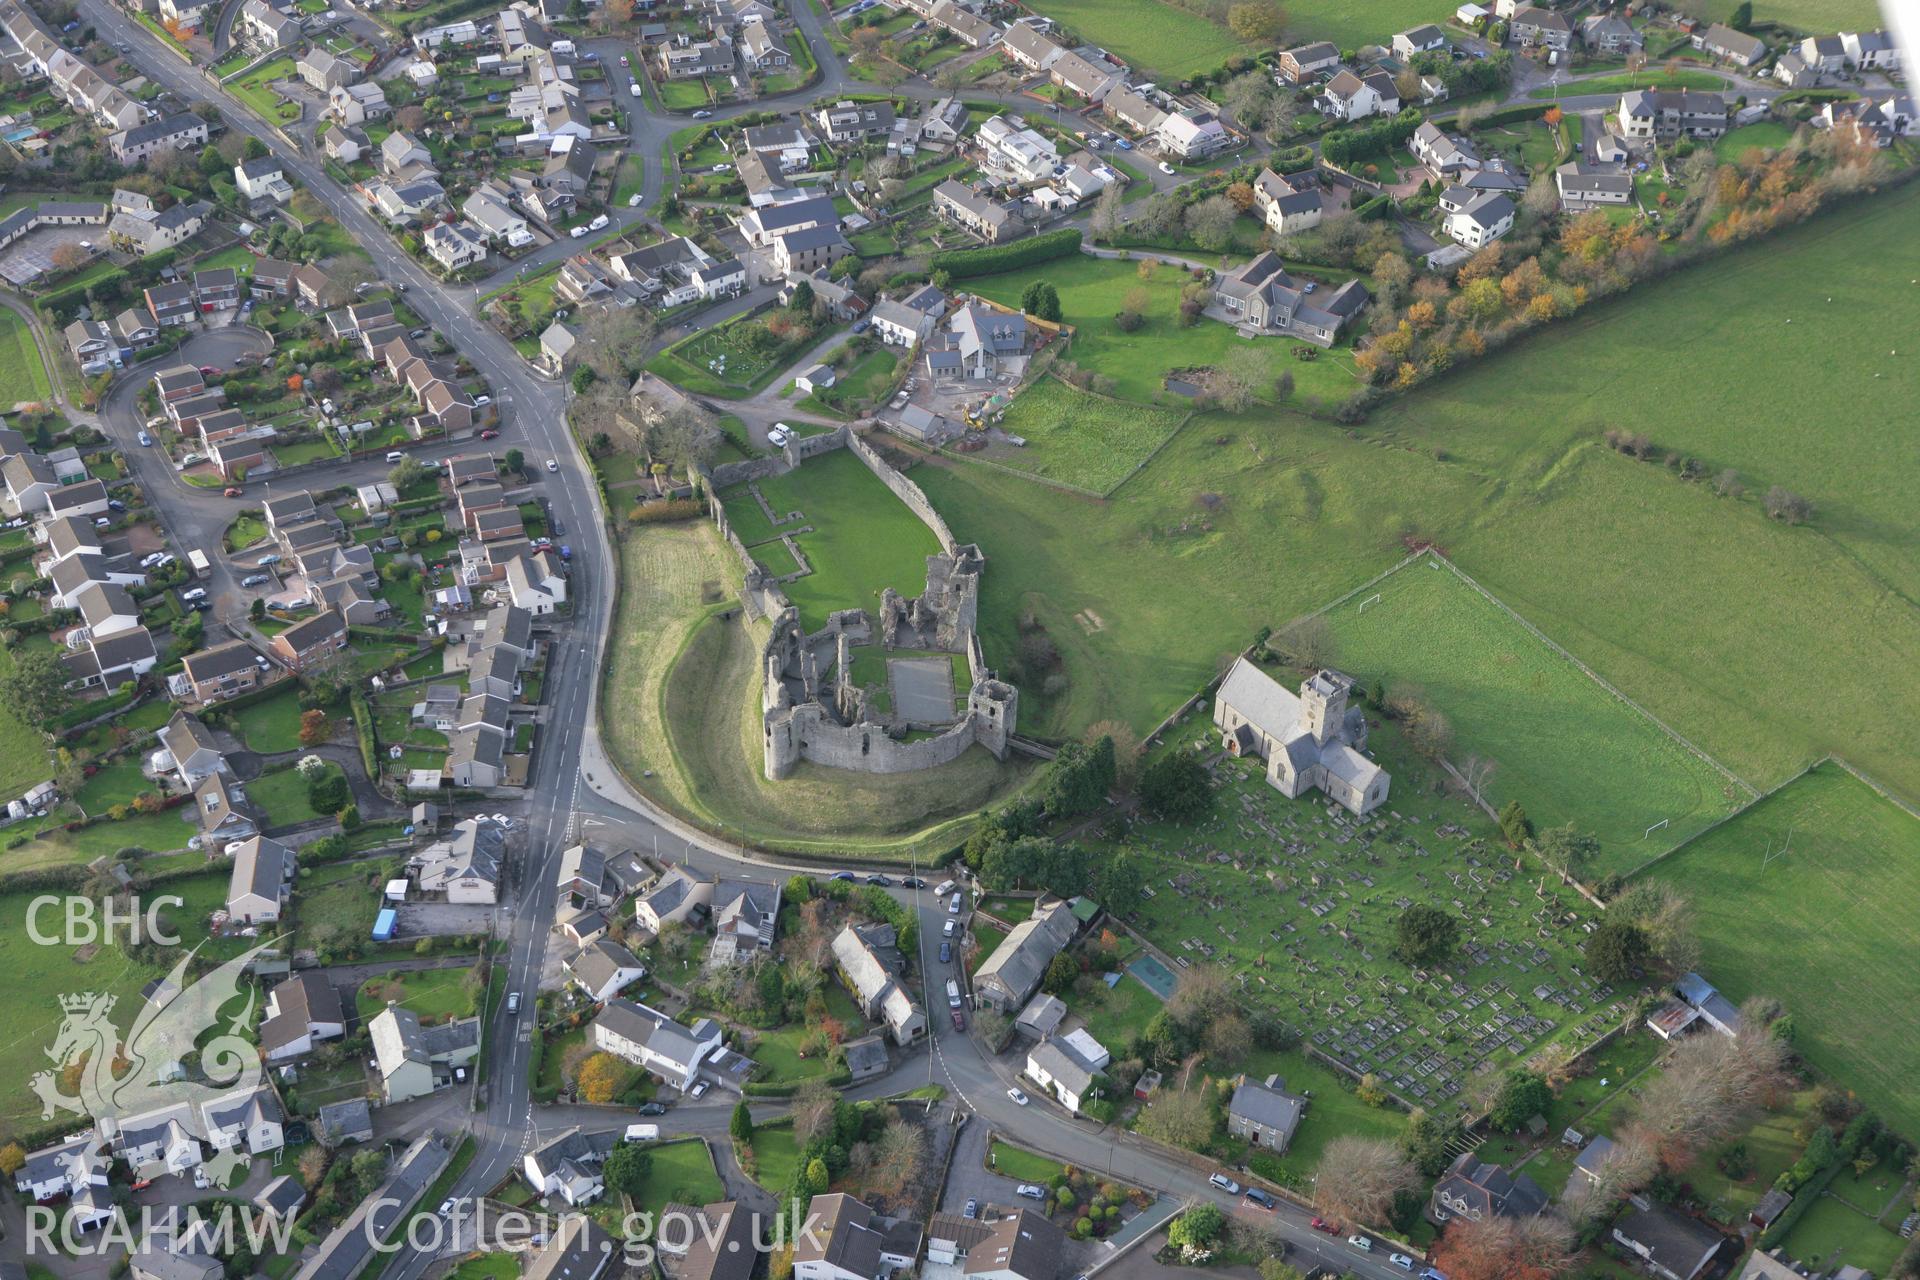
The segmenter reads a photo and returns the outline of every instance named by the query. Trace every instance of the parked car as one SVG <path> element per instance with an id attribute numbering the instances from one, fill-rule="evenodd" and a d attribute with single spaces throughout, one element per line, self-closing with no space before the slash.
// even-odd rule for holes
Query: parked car
<path id="1" fill-rule="evenodd" d="M 139 444 L 144 447 L 152 445 L 153 441 L 152 437 L 148 431 L 143 429 L 138 432 L 137 437 Z"/>
<path id="2" fill-rule="evenodd" d="M 390 464 L 398 463 L 404 460 L 406 455 L 403 451 L 397 450 L 391 450 L 385 456 L 385 461 Z"/>
<path id="3" fill-rule="evenodd" d="M 238 486 L 227 486 L 223 491 L 223 496 L 230 498 L 237 498 L 242 496 L 242 489 Z"/>
<path id="4" fill-rule="evenodd" d="M 701 120 L 711 118 L 713 113 L 710 110 L 704 109 L 694 111 L 691 115 L 691 119 Z"/>
<path id="5" fill-rule="evenodd" d="M 950 1013 L 953 1025 L 956 1031 L 965 1032 L 966 1026 L 964 1015 L 962 1011 L 958 1009 L 952 1009 Z"/>
<path id="6" fill-rule="evenodd" d="M 484 407 L 492 403 L 491 395 L 485 394 L 474 396 L 474 403 L 475 407 Z"/>
<path id="7" fill-rule="evenodd" d="M 611 221 L 609 216 L 605 214 L 601 214 L 594 218 L 589 225 L 589 231 L 597 231 L 602 230 L 609 226 Z"/>
<path id="8" fill-rule="evenodd" d="M 950 941 L 942 940 L 939 949 L 939 959 L 942 964 L 951 963 L 952 953 L 952 945 Z"/>
<path id="9" fill-rule="evenodd" d="M 1338 1224 L 1317 1216 L 1312 1218 L 1309 1225 L 1313 1229 L 1334 1236 L 1338 1236 L 1340 1228 Z"/>
<path id="10" fill-rule="evenodd" d="M 1361 1234 L 1355 1233 L 1347 1237 L 1346 1243 L 1351 1247 L 1364 1252 L 1371 1252 L 1373 1245 L 1371 1238 Z"/>
<path id="11" fill-rule="evenodd" d="M 123 512 L 127 510 L 126 503 L 118 499 L 110 499 L 108 501 L 108 505 L 111 510 L 118 512 Z"/>
<path id="12" fill-rule="evenodd" d="M 241 580 L 240 585 L 244 588 L 251 588 L 266 584 L 270 579 L 269 575 L 264 573 L 256 573 L 247 576 Z"/>
<path id="13" fill-rule="evenodd" d="M 1176 171 L 1172 165 L 1164 161 L 1158 163 L 1159 170 L 1165 175 L 1172 176 L 1176 174 Z"/>
<path id="14" fill-rule="evenodd" d="M 962 908 L 962 894 L 956 892 L 949 901 L 948 912 L 951 915 L 958 915 Z"/>
<path id="15" fill-rule="evenodd" d="M 768 430 L 768 438 L 769 444 L 776 448 L 784 448 L 791 438 L 790 430 L 782 424 L 777 424 Z"/>
<path id="16" fill-rule="evenodd" d="M 1007 1091 L 1007 1096 L 1017 1104 L 1023 1107 L 1029 1105 L 1029 1098 L 1019 1087 L 1010 1087 Z"/>
<path id="17" fill-rule="evenodd" d="M 839 871 L 832 874 L 829 878 L 831 881 L 844 882 L 852 882 L 855 878 L 851 872 L 847 871 Z"/>
<path id="18" fill-rule="evenodd" d="M 588 234 L 588 228 L 583 225 L 572 228 L 569 233 L 571 238 L 582 238 Z"/>
<path id="19" fill-rule="evenodd" d="M 974 1219 L 978 1217 L 979 1207 L 977 1199 L 969 1198 L 963 1210 L 963 1217 L 970 1219 Z"/>
<path id="20" fill-rule="evenodd" d="M 145 569 L 151 568 L 157 565 L 161 557 L 165 553 L 159 552 L 149 553 L 138 562 L 140 568 Z"/>
<path id="21" fill-rule="evenodd" d="M 1223 1172 L 1217 1172 L 1209 1177 L 1210 1184 L 1230 1194 L 1237 1195 L 1242 1189 L 1238 1183 Z"/>
<path id="22" fill-rule="evenodd" d="M 203 599 L 192 602 L 188 607 L 194 611 L 204 613 L 210 611 L 213 607 L 210 601 Z"/>
<path id="23" fill-rule="evenodd" d="M 704 1096 L 710 1087 L 707 1081 L 701 1080 L 694 1083 L 689 1093 L 689 1097 L 696 1100 Z"/>
<path id="24" fill-rule="evenodd" d="M 952 938 L 957 931 L 958 924 L 957 920 L 950 919 L 943 924 L 943 936 L 947 938 Z"/>
<path id="25" fill-rule="evenodd" d="M 649 1102 L 638 1108 L 638 1114 L 645 1116 L 659 1116 L 667 1114 L 668 1109 L 665 1104 L 658 1102 Z"/>
<path id="26" fill-rule="evenodd" d="M 868 874 L 865 879 L 865 883 L 872 886 L 885 887 L 892 887 L 893 881 L 889 876 L 880 873 Z"/>
<path id="27" fill-rule="evenodd" d="M 925 887 L 925 882 L 922 878 L 915 876 L 908 876 L 901 881 L 902 888 L 919 889 Z"/>
<path id="28" fill-rule="evenodd" d="M 1388 1260 L 1390 1264 L 1400 1269 L 1411 1272 L 1413 1268 L 1413 1260 L 1410 1256 L 1400 1253 L 1393 1253 Z"/>
<path id="29" fill-rule="evenodd" d="M 1268 1211 L 1273 1211 L 1277 1209 L 1277 1201 L 1268 1193 L 1258 1188 L 1248 1187 L 1243 1195 L 1248 1202 Z"/>
<path id="30" fill-rule="evenodd" d="M 206 595 L 205 588 L 195 587 L 181 593 L 181 601 L 190 603 L 194 601 L 204 599 Z"/>
<path id="31" fill-rule="evenodd" d="M 500 433 L 497 429 L 488 429 L 483 431 L 479 434 L 479 438 L 483 440 L 490 440 L 498 437 Z"/>

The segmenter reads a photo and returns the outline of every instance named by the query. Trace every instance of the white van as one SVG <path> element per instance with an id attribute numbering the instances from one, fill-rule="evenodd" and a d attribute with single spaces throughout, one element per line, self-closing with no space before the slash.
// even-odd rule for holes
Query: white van
<path id="1" fill-rule="evenodd" d="M 962 908 L 962 901 L 963 895 L 957 892 L 955 892 L 949 902 L 948 911 L 949 915 L 958 915 Z"/>
<path id="2" fill-rule="evenodd" d="M 944 897 L 952 892 L 956 887 L 955 881 L 948 879 L 943 881 L 935 887 L 934 894 L 938 897 Z"/>
<path id="3" fill-rule="evenodd" d="M 401 462 L 406 456 L 403 451 L 394 450 L 388 452 L 385 456 L 386 462 L 391 464 Z"/>
<path id="4" fill-rule="evenodd" d="M 624 1137 L 627 1142 L 649 1142 L 659 1140 L 659 1125 L 649 1123 L 636 1123 L 626 1127 Z"/>
<path id="5" fill-rule="evenodd" d="M 946 984 L 947 997 L 950 1008 L 957 1009 L 961 1007 L 961 998 L 957 980 L 949 979 Z"/>
<path id="6" fill-rule="evenodd" d="M 792 437 L 790 429 L 783 423 L 776 423 L 767 433 L 769 444 L 776 448 L 784 448 Z"/>

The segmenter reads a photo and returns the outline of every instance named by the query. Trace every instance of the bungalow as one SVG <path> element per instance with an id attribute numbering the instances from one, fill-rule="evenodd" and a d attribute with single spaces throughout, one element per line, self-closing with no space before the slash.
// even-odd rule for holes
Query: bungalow
<path id="1" fill-rule="evenodd" d="M 1691 38 L 1692 47 L 1706 52 L 1713 57 L 1743 68 L 1753 66 L 1764 60 L 1768 52 L 1767 44 L 1759 38 L 1717 23 L 1694 33 Z"/>
<path id="2" fill-rule="evenodd" d="M 1409 60 L 1419 53 L 1448 49 L 1448 41 L 1442 29 L 1433 24 L 1424 24 L 1395 35 L 1391 42 L 1391 50 L 1396 57 L 1404 61 Z"/>
<path id="3" fill-rule="evenodd" d="M 1048 71 L 1050 82 L 1096 105 L 1104 101 L 1109 92 L 1123 83 L 1125 70 L 1107 61 L 1095 62 L 1077 52 L 1067 51 L 1053 62 Z"/>
<path id="4" fill-rule="evenodd" d="M 1215 317 L 1251 333 L 1293 336 L 1327 348 L 1336 341 L 1341 330 L 1357 316 L 1371 298 L 1366 289 L 1357 279 L 1343 284 L 1320 297 L 1317 282 L 1297 279 L 1286 272 L 1278 255 L 1268 251 L 1220 279 L 1215 290 Z"/>
<path id="5" fill-rule="evenodd" d="M 584 949 L 565 964 L 570 980 L 596 1004 L 612 999 L 628 986 L 644 977 L 648 970 L 626 947 L 603 937 Z"/>
<path id="6" fill-rule="evenodd" d="M 264 836 L 256 835 L 244 842 L 234 855 L 226 906 L 230 919 L 241 924 L 273 923 L 279 920 L 286 902 L 295 867 L 294 851 L 287 846 Z"/>
<path id="7" fill-rule="evenodd" d="M 683 36 L 679 41 L 660 45 L 658 57 L 662 73 L 669 80 L 731 75 L 735 65 L 734 49 L 730 41 L 692 41 Z"/>
<path id="8" fill-rule="evenodd" d="M 1013 62 L 1030 71 L 1049 72 L 1055 62 L 1068 53 L 1067 49 L 1028 21 L 1023 20 L 1012 23 L 1005 31 L 1001 45 L 1002 49 Z"/>
<path id="9" fill-rule="evenodd" d="M 1604 205 L 1625 205 L 1632 199 L 1633 176 L 1612 166 L 1591 165 L 1578 159 L 1559 165 L 1555 171 L 1555 181 L 1564 209 L 1573 212 Z"/>
<path id="10" fill-rule="evenodd" d="M 259 1041 L 264 1057 L 270 1065 L 295 1060 L 311 1052 L 318 1042 L 340 1038 L 344 1034 L 345 1018 L 339 992 L 323 972 L 307 971 L 279 983 L 269 991 L 259 1032 Z"/>
<path id="11" fill-rule="evenodd" d="M 1243 1074 L 1237 1082 L 1227 1108 L 1227 1125 L 1230 1135 L 1279 1154 L 1286 1151 L 1308 1107 L 1307 1098 L 1289 1092 L 1278 1075 L 1269 1075 L 1264 1082 L 1253 1081 Z"/>

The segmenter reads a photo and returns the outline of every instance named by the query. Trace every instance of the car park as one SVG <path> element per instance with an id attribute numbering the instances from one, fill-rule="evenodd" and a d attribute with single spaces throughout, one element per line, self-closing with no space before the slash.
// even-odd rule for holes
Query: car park
<path id="1" fill-rule="evenodd" d="M 1241 1189 L 1239 1184 L 1223 1172 L 1217 1172 L 1208 1178 L 1211 1185 L 1230 1194 L 1238 1195 Z"/>

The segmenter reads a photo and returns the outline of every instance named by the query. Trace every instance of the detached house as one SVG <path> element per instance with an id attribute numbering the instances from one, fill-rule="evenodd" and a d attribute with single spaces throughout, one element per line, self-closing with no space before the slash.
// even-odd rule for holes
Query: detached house
<path id="1" fill-rule="evenodd" d="M 1327 348 L 1366 305 L 1370 296 L 1359 280 L 1350 280 L 1320 296 L 1318 283 L 1296 279 L 1284 270 L 1280 257 L 1269 250 L 1218 281 L 1212 314 L 1252 335 L 1282 335 L 1300 338 Z"/>
<path id="2" fill-rule="evenodd" d="M 1555 11 L 1528 5 L 1517 10 L 1510 22 L 1509 31 L 1511 38 L 1525 48 L 1537 47 L 1557 51 L 1564 51 L 1572 47 L 1573 27 L 1565 16 Z"/>
<path id="3" fill-rule="evenodd" d="M 1278 1075 L 1269 1075 L 1264 1082 L 1253 1081 L 1242 1074 L 1227 1107 L 1227 1127 L 1230 1135 L 1279 1154 L 1286 1151 L 1307 1109 L 1308 1100 L 1287 1090 Z"/>
<path id="4" fill-rule="evenodd" d="M 1400 99 L 1391 77 L 1381 70 L 1368 71 L 1363 77 L 1343 68 L 1328 81 L 1316 101 L 1316 106 L 1323 114 L 1339 120 L 1351 122 L 1375 115 L 1392 115 L 1400 110 Z"/>
<path id="5" fill-rule="evenodd" d="M 1324 204 L 1317 174 L 1311 170 L 1285 176 L 1264 168 L 1253 184 L 1256 207 L 1266 225 L 1278 235 L 1293 235 L 1320 225 L 1324 215 Z"/>
<path id="6" fill-rule="evenodd" d="M 272 638 L 269 645 L 274 654 L 287 668 L 296 672 L 303 671 L 325 662 L 344 649 L 348 640 L 346 620 L 337 610 L 328 609 L 289 627 Z"/>
<path id="7" fill-rule="evenodd" d="M 1050 963 L 1076 935 L 1079 926 L 1067 901 L 1055 901 L 1037 906 L 1032 916 L 1016 925 L 975 973 L 975 997 L 981 1006 L 1009 1014 L 1023 1007 L 1038 988 Z"/>
<path id="8" fill-rule="evenodd" d="M 1475 1222 L 1495 1217 L 1523 1219 L 1536 1216 L 1547 1208 L 1547 1195 L 1525 1174 L 1509 1175 L 1497 1165 L 1478 1160 L 1470 1153 L 1462 1153 L 1434 1186 L 1426 1213 L 1430 1221 L 1442 1226 L 1456 1217 Z"/>
<path id="9" fill-rule="evenodd" d="M 1765 42 L 1756 37 L 1716 23 L 1694 33 L 1691 39 L 1692 45 L 1713 57 L 1740 67 L 1751 67 L 1765 60 L 1768 50 Z"/>
<path id="10" fill-rule="evenodd" d="M 1469 248 L 1478 249 L 1504 236 L 1512 229 L 1518 206 L 1504 192 L 1477 190 L 1461 186 L 1446 188 L 1438 204 L 1444 216 L 1442 225 L 1447 235 Z"/>
<path id="11" fill-rule="evenodd" d="M 1340 65 L 1340 51 L 1333 43 L 1321 41 L 1281 52 L 1277 64 L 1278 76 L 1288 83 L 1301 84 L 1322 74 L 1334 72 Z"/>
<path id="12" fill-rule="evenodd" d="M 1721 94 L 1684 90 L 1632 90 L 1622 95 L 1616 113 L 1622 135 L 1631 140 L 1669 140 L 1682 135 L 1698 138 L 1717 138 L 1727 131 L 1729 110 Z"/>
<path id="13" fill-rule="evenodd" d="M 245 841 L 234 855 L 226 906 L 231 919 L 240 924 L 270 924 L 279 921 L 286 902 L 295 867 L 294 851 L 276 840 L 257 835 Z"/>
<path id="14" fill-rule="evenodd" d="M 656 1010 L 628 1000 L 611 999 L 591 1026 L 594 1047 L 611 1053 L 648 1071 L 676 1089 L 688 1090 L 699 1077 L 704 1066 L 722 1052 L 721 1029 L 709 1019 L 701 1018 L 689 1029 Z"/>

